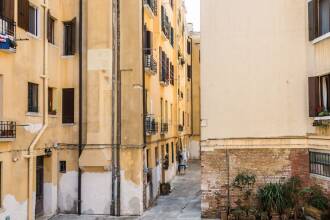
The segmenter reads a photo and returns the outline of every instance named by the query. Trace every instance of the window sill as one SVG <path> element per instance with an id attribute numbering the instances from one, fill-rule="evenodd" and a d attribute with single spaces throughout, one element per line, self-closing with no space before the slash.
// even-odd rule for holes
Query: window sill
<path id="1" fill-rule="evenodd" d="M 62 126 L 67 127 L 74 126 L 76 124 L 74 123 L 62 123 Z"/>
<path id="2" fill-rule="evenodd" d="M 319 117 L 314 117 L 314 121 L 321 121 L 330 120 L 330 116 L 317 116 Z"/>
<path id="3" fill-rule="evenodd" d="M 316 178 L 327 181 L 330 181 L 330 177 L 322 176 L 323 175 L 314 174 L 310 173 L 310 176 Z"/>
<path id="4" fill-rule="evenodd" d="M 312 44 L 316 44 L 326 39 L 330 38 L 330 32 L 327 33 L 317 38 L 312 41 Z"/>
<path id="5" fill-rule="evenodd" d="M 28 112 L 27 111 L 26 116 L 37 117 L 41 117 L 42 116 L 41 113 L 37 112 Z"/>
<path id="6" fill-rule="evenodd" d="M 27 36 L 34 39 L 39 40 L 40 40 L 40 37 L 37 35 L 35 35 L 29 32 L 27 32 Z"/>
<path id="7" fill-rule="evenodd" d="M 61 57 L 64 59 L 68 59 L 73 58 L 76 56 L 74 55 L 62 55 Z"/>

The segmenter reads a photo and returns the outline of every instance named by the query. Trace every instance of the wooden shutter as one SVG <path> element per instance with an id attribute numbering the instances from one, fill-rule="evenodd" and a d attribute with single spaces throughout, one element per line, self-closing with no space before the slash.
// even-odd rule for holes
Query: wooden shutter
<path id="1" fill-rule="evenodd" d="M 48 42 L 51 42 L 52 41 L 51 37 L 52 39 L 51 34 L 51 17 L 49 9 L 47 12 L 47 36 Z"/>
<path id="2" fill-rule="evenodd" d="M 13 0 L 3 0 L 3 15 L 7 18 L 12 19 L 10 20 L 14 20 L 14 5 L 15 1 Z"/>
<path id="3" fill-rule="evenodd" d="M 159 47 L 159 77 L 161 81 L 162 69 L 162 47 Z"/>
<path id="4" fill-rule="evenodd" d="M 70 89 L 63 89 L 62 96 L 62 123 L 74 123 L 74 89 L 72 88 L 68 88 Z"/>
<path id="5" fill-rule="evenodd" d="M 318 37 L 319 35 L 319 27 L 318 10 L 318 0 L 313 0 L 308 3 L 308 9 L 309 33 L 309 40 L 311 41 Z"/>
<path id="6" fill-rule="evenodd" d="M 74 55 L 76 50 L 76 18 L 74 18 L 71 22 L 71 29 L 72 27 L 71 32 L 71 55 Z"/>
<path id="7" fill-rule="evenodd" d="M 309 77 L 308 80 L 309 88 L 308 86 L 309 94 L 309 115 L 310 117 L 314 117 L 318 116 L 319 111 L 320 107 L 320 86 L 319 77 Z"/>
<path id="8" fill-rule="evenodd" d="M 18 0 L 18 26 L 22 28 L 27 31 L 29 30 L 29 1 L 27 0 Z"/>

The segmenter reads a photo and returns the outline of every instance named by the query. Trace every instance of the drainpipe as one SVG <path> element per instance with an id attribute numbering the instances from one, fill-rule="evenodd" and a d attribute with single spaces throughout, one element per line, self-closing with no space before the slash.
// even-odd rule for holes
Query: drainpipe
<path id="1" fill-rule="evenodd" d="M 35 159 L 34 150 L 36 145 L 44 133 L 48 126 L 48 75 L 47 71 L 48 67 L 48 52 L 47 29 L 47 16 L 48 4 L 47 0 L 44 0 L 44 4 L 43 2 L 42 6 L 44 9 L 44 30 L 43 34 L 44 40 L 43 38 L 44 43 L 43 64 L 43 74 L 41 77 L 43 80 L 43 124 L 42 128 L 34 139 L 30 145 L 28 149 L 28 155 L 26 156 L 29 161 L 28 162 L 28 216 L 28 220 L 33 220 L 33 209 L 32 211 L 33 203 L 33 189 L 34 157 Z"/>
<path id="2" fill-rule="evenodd" d="M 83 20 L 82 9 L 83 11 L 82 3 L 83 5 L 82 0 L 79 0 L 79 123 L 78 128 L 79 126 L 78 146 L 78 174 L 78 215 L 81 215 L 81 190 L 82 192 L 81 185 L 82 172 L 79 163 L 79 159 L 82 153 L 83 148 L 82 139 L 82 121 L 83 115 L 82 117 L 83 111 L 83 106 L 82 108 L 83 102 L 82 96 L 83 91 L 82 88 L 83 84 L 82 73 L 82 55 L 83 57 L 82 48 L 82 32 L 83 27 L 82 22 L 83 24 Z"/>
<path id="3" fill-rule="evenodd" d="M 113 39 L 112 46 L 113 57 L 112 64 L 113 62 L 112 77 L 112 131 L 111 135 L 112 149 L 112 191 L 111 199 L 112 197 L 111 206 L 111 215 L 116 216 L 120 216 L 120 155 L 121 133 L 121 81 L 120 58 L 120 0 L 112 0 L 112 35 Z"/>
<path id="4" fill-rule="evenodd" d="M 193 54 L 192 39 L 189 35 L 188 38 L 189 40 L 190 38 L 190 46 L 191 52 L 190 50 L 190 55 L 191 63 L 190 61 L 191 69 L 191 83 L 190 81 L 191 87 L 191 100 L 190 98 L 191 106 L 191 113 L 190 111 L 191 118 L 190 122 L 191 128 L 191 135 L 194 136 L 193 119 Z"/>

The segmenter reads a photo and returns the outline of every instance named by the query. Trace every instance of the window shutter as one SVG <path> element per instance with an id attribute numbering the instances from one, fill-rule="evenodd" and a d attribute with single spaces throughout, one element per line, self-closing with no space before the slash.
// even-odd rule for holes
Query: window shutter
<path id="1" fill-rule="evenodd" d="M 143 41 L 144 53 L 147 54 L 147 30 L 146 25 L 144 25 L 143 32 Z"/>
<path id="2" fill-rule="evenodd" d="M 161 81 L 162 71 L 162 49 L 163 48 L 159 47 L 159 77 Z"/>
<path id="3" fill-rule="evenodd" d="M 4 4 L 3 7 L 3 14 L 6 18 L 10 18 L 8 19 L 14 20 L 14 5 L 15 1 L 11 0 L 4 0 L 3 3 Z"/>
<path id="4" fill-rule="evenodd" d="M 74 55 L 76 50 L 76 18 L 74 18 L 71 22 L 71 29 L 72 27 L 71 32 L 71 49 L 72 55 Z"/>
<path id="5" fill-rule="evenodd" d="M 62 100 L 62 123 L 74 123 L 74 89 L 72 88 L 68 88 L 70 89 L 63 89 Z"/>
<path id="6" fill-rule="evenodd" d="M 51 17 L 49 9 L 47 12 L 47 36 L 48 42 L 51 42 L 51 25 L 50 27 Z"/>
<path id="7" fill-rule="evenodd" d="M 18 26 L 22 28 L 27 31 L 29 30 L 29 1 L 27 0 L 18 0 Z"/>
<path id="8" fill-rule="evenodd" d="M 150 54 L 153 54 L 153 32 L 150 31 L 149 33 L 149 37 L 150 49 Z"/>
<path id="9" fill-rule="evenodd" d="M 319 103 L 320 97 L 320 92 L 319 77 L 310 77 L 308 78 L 309 90 L 309 115 L 310 117 L 314 117 L 318 116 L 320 105 L 320 101 Z"/>
<path id="10" fill-rule="evenodd" d="M 319 36 L 319 32 L 318 11 L 318 0 L 313 0 L 308 3 L 308 9 L 309 33 L 309 40 L 311 41 L 318 37 Z"/>

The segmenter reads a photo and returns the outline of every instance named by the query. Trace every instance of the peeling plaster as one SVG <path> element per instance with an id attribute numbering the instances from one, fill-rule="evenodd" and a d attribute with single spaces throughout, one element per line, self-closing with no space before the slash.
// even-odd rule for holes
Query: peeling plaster
<path id="1" fill-rule="evenodd" d="M 33 134 L 38 133 L 42 128 L 42 124 L 40 123 L 36 124 L 28 123 L 28 126 L 24 126 L 24 129 L 28 132 L 32 133 Z"/>
<path id="2" fill-rule="evenodd" d="M 143 187 L 141 183 L 141 185 L 137 185 L 131 181 L 125 179 L 125 171 L 121 171 L 121 214 L 124 215 L 130 216 L 131 215 L 142 215 L 143 211 Z"/>
<path id="3" fill-rule="evenodd" d="M 91 172 L 84 172 L 82 175 L 82 214 L 110 215 L 111 193 L 111 189 L 112 185 L 111 183 L 112 173 L 110 172 L 93 173 Z"/>
<path id="4" fill-rule="evenodd" d="M 3 200 L 3 207 L 4 211 L 0 213 L 0 219 L 6 219 L 9 215 L 10 219 L 11 220 L 20 220 L 27 219 L 27 201 L 21 202 L 16 201 L 15 197 L 11 195 L 6 195 Z"/>
<path id="5" fill-rule="evenodd" d="M 62 175 L 59 182 L 58 193 L 58 207 L 60 212 L 67 213 L 74 213 L 76 212 L 78 196 L 78 188 L 77 190 L 78 182 L 78 175 L 77 171 L 71 171 Z"/>

